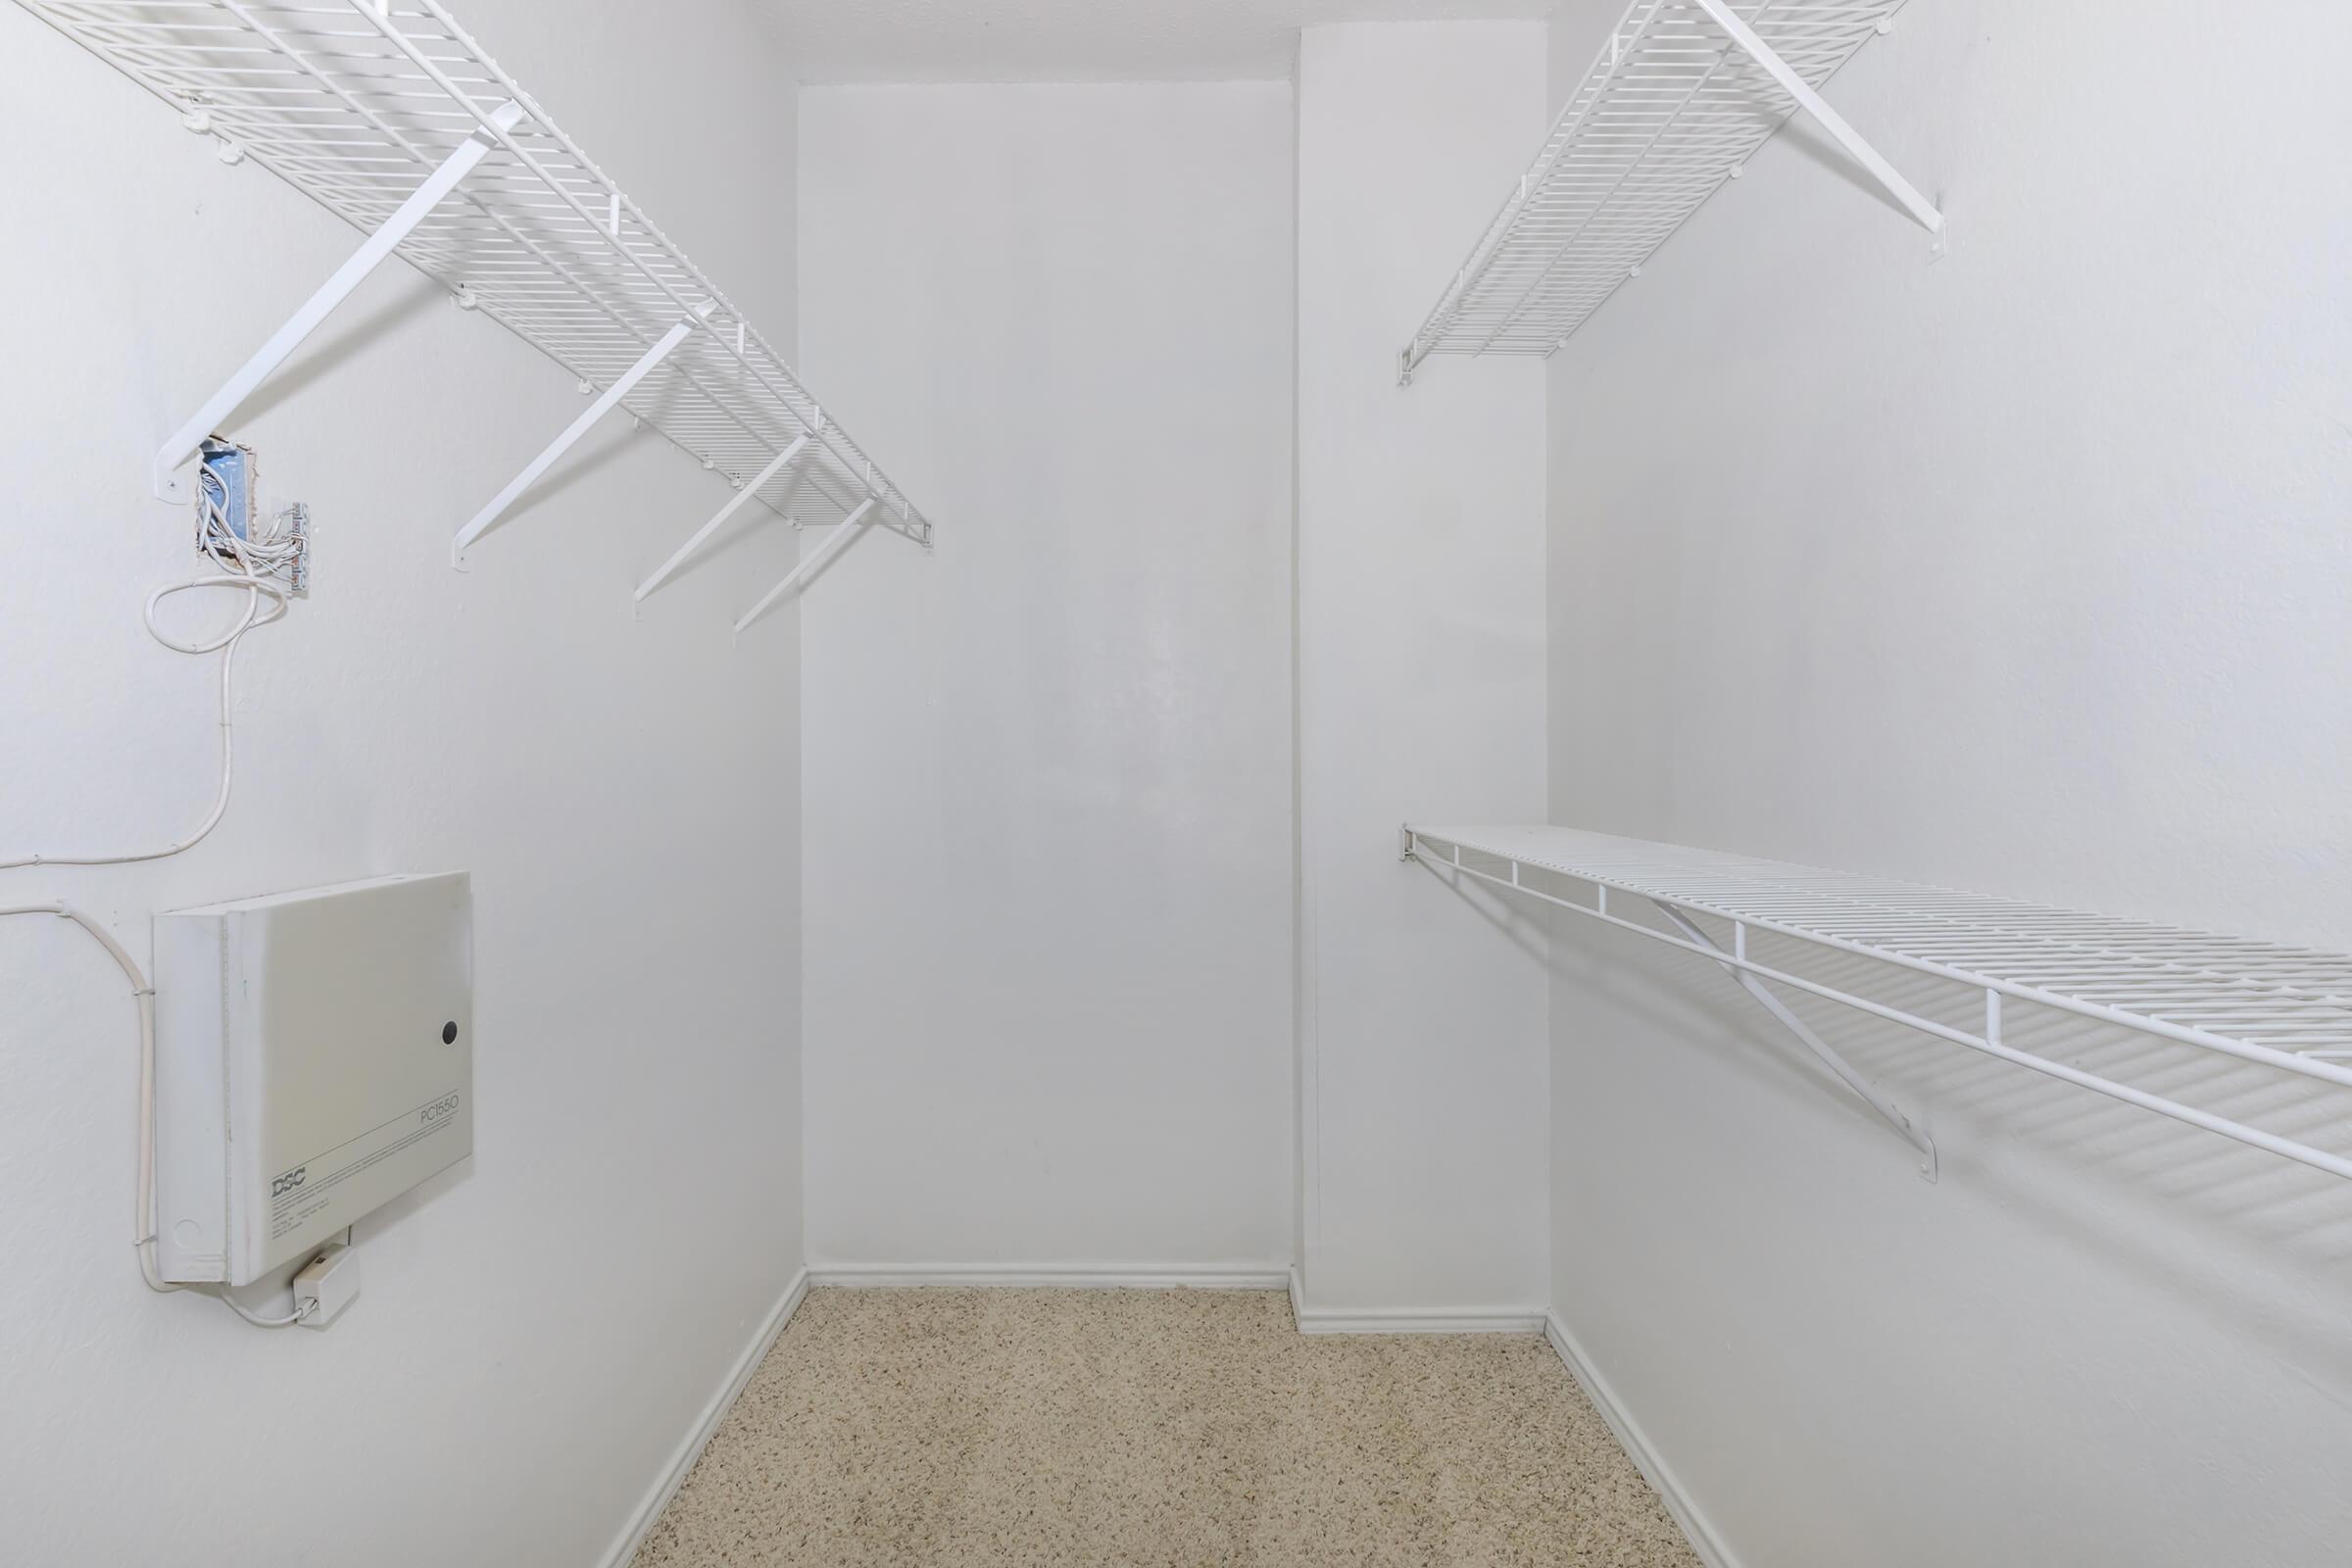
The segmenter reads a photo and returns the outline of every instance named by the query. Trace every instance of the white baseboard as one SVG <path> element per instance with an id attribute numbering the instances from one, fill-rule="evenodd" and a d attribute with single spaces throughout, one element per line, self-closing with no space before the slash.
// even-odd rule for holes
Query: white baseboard
<path id="1" fill-rule="evenodd" d="M 1312 1335 L 1364 1334 L 1536 1334 L 1544 1331 L 1544 1314 L 1532 1309 L 1506 1308 L 1361 1309 L 1294 1307 L 1299 1333 Z"/>
<path id="2" fill-rule="evenodd" d="M 733 1367 L 693 1429 L 682 1440 L 662 1473 L 635 1510 L 605 1559 L 605 1568 L 626 1568 L 760 1364 L 791 1319 L 811 1284 L 809 1270 L 800 1269 Z"/>
<path id="3" fill-rule="evenodd" d="M 1448 1307 L 1445 1308 L 1322 1308 L 1306 1305 L 1298 1270 L 1292 1268 L 1287 1282 L 1297 1328 L 1302 1334 L 1423 1334 L 1544 1333 L 1547 1316 L 1536 1308 Z"/>
<path id="4" fill-rule="evenodd" d="M 814 1287 L 859 1289 L 947 1287 L 983 1288 L 1281 1290 L 1289 1283 L 1287 1267 L 1271 1263 L 1221 1265 L 1111 1263 L 1055 1264 L 867 1263 L 851 1262 L 818 1264 L 809 1270 L 809 1283 Z"/>
<path id="5" fill-rule="evenodd" d="M 1588 1358 L 1576 1340 L 1556 1314 L 1546 1314 L 1544 1330 L 1546 1339 L 1611 1429 L 1619 1443 L 1656 1492 L 1699 1557 L 1710 1568 L 1742 1568 L 1739 1559 Z"/>

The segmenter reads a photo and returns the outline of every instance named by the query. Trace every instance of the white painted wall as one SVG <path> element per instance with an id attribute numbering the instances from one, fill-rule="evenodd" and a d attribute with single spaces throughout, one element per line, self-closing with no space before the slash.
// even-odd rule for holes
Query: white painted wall
<path id="1" fill-rule="evenodd" d="M 1544 29 L 1540 23 L 1336 24 L 1303 33 L 1298 91 L 1298 532 L 1302 865 L 1300 973 L 1303 1302 L 1315 1311 L 1531 1308 L 1545 1295 L 1545 984 L 1532 933 L 1511 914 L 1456 898 L 1396 858 L 1397 827 L 1408 818 L 1534 820 L 1544 804 L 1544 383 L 1540 365 L 1435 366 L 1409 390 L 1395 385 L 1395 357 L 1544 131 Z"/>
<path id="2" fill-rule="evenodd" d="M 806 716 L 808 1218 L 812 1256 L 831 1264 L 1282 1267 L 1290 1253 L 1290 895 L 1291 95 L 1286 83 L 807 89 L 801 97 L 807 369 L 940 522 L 931 558 L 892 536 L 864 539 L 817 581 L 807 603 Z"/>
<path id="3" fill-rule="evenodd" d="M 182 858 L 142 868 L 0 872 L 0 904 L 59 894 L 99 913 L 144 960 L 150 910 L 397 870 L 470 867 L 476 901 L 478 1156 L 359 1229 L 365 1294 L 327 1332 L 255 1330 L 200 1295 L 150 1296 L 129 1250 L 135 1033 L 122 982 L 90 941 L 53 919 L 0 921 L 0 1557 L 13 1562 L 283 1563 L 319 1551 L 338 1564 L 591 1563 L 603 1556 L 799 1266 L 797 652 L 789 615 L 729 649 L 728 618 L 790 559 L 780 530 L 724 554 L 628 619 L 628 588 L 726 493 L 667 444 L 614 420 L 456 576 L 445 554 L 453 529 L 581 406 L 565 372 L 395 263 L 368 284 L 234 427 L 259 447 L 267 489 L 312 503 L 318 532 L 316 595 L 249 643 L 240 664 L 237 795 L 221 829 Z M 10 160 L 0 488 L 10 499 L 0 594 L 0 851 L 160 843 L 193 825 L 216 776 L 215 663 L 163 652 L 137 621 L 149 587 L 194 570 L 188 518 L 144 493 L 153 445 L 357 243 L 355 233 L 253 165 L 226 169 L 157 101 L 16 6 L 1 7 L 0 145 L 50 152 Z M 790 73 L 745 7 L 697 0 L 691 28 L 634 8 L 468 0 L 464 20 L 768 330 L 789 343 L 794 303 Z"/>
<path id="4" fill-rule="evenodd" d="M 1566 823 L 1910 877 L 2336 948 L 2351 946 L 2352 641 L 2344 500 L 2352 491 L 2351 110 L 2332 68 L 2352 47 L 2352 14 L 2328 5 L 1932 0 L 1849 65 L 1829 96 L 1951 213 L 1957 249 L 1942 263 L 1812 134 L 1782 134 L 1551 362 L 1551 819 Z M 1566 932 L 1554 1004 L 1554 1299 L 1561 1318 L 1746 1568 L 2051 1563 L 2318 1565 L 2341 1561 L 2352 1519 L 2334 1457 L 2352 1449 L 2351 1201 L 2328 1178 L 1925 1041 L 1806 1008 L 1903 1102 L 1922 1104 L 1944 1152 L 1939 1186 L 1913 1179 L 1903 1146 L 1823 1081 L 1719 978 L 1610 933 Z M 2171 1091 L 2340 1142 L 2341 1098 L 2259 1090 L 2194 1062 L 2168 1069 Z M 1555 22 L 1558 94 L 1588 63 L 1617 0 L 1576 0 Z M 2129 1046 L 2055 1030 L 2058 1047 L 2096 1057 Z"/>

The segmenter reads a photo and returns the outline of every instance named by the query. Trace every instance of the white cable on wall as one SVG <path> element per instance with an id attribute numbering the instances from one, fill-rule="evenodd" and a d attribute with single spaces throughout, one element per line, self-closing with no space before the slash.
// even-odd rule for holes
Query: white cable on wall
<path id="1" fill-rule="evenodd" d="M 162 586 L 148 597 L 141 615 L 150 635 L 170 650 L 192 656 L 221 653 L 220 704 L 221 742 L 220 782 L 211 809 L 193 831 L 160 850 L 103 855 L 29 855 L 0 860 L 0 871 L 40 864 L 92 866 L 132 863 L 176 856 L 206 838 L 224 816 L 232 790 L 234 663 L 239 643 L 250 631 L 285 617 L 290 595 L 301 586 L 304 543 L 297 525 L 282 516 L 240 537 L 226 514 L 224 486 L 210 467 L 200 467 L 198 506 L 201 552 L 230 569 Z M 53 902 L 0 906 L 0 916 L 49 914 L 74 922 L 102 946 L 130 980 L 139 1014 L 139 1093 L 134 1248 L 142 1278 L 151 1290 L 170 1293 L 185 1287 L 162 1280 L 156 1257 L 154 1175 L 156 1055 L 154 989 L 131 956 L 101 925 L 72 906 Z M 187 642 L 166 633 L 157 621 L 159 606 L 174 595 L 207 588 L 240 589 L 246 594 L 242 612 L 223 632 Z M 264 1327 L 284 1327 L 303 1321 L 308 1309 L 273 1318 L 253 1312 L 222 1289 L 217 1298 L 247 1322 Z"/>
<path id="2" fill-rule="evenodd" d="M 150 1288 L 162 1293 L 179 1288 L 162 1281 L 155 1260 L 153 1154 L 155 1058 L 154 989 L 129 954 L 95 920 L 72 906 L 53 902 L 0 906 L 0 917 L 41 914 L 57 916 L 77 924 L 106 950 L 130 982 L 138 1012 L 140 1034 L 138 1171 L 134 1245 L 142 1274 Z"/>
<path id="3" fill-rule="evenodd" d="M 159 850 L 117 854 L 32 854 L 0 860 L 0 871 L 34 865 L 114 865 L 157 859 L 180 854 L 205 838 L 222 818 L 229 803 L 233 773 L 233 673 L 238 644 L 247 633 L 285 616 L 290 589 L 282 575 L 292 546 L 287 538 L 274 530 L 253 540 L 239 539 L 231 529 L 209 486 L 202 488 L 199 510 L 205 532 L 205 552 L 235 569 L 170 584 L 156 590 L 146 602 L 142 616 L 150 634 L 165 647 L 189 656 L 221 653 L 220 714 L 221 740 L 220 783 L 211 809 L 192 832 Z M 227 630 L 212 638 L 187 643 L 168 635 L 157 623 L 158 607 L 171 596 L 204 588 L 234 588 L 246 591 L 244 611 Z"/>
<path id="4" fill-rule="evenodd" d="M 106 929 L 81 910 L 61 901 L 14 906 L 0 906 L 0 917 L 44 914 L 63 918 L 75 924 L 99 943 L 130 981 L 137 1008 L 140 1036 L 136 1195 L 133 1244 L 142 1277 L 150 1289 L 164 1294 L 185 1288 L 163 1280 L 155 1257 L 156 1232 L 154 1209 L 155 1046 L 155 990 L 133 958 Z M 301 1311 L 277 1319 L 255 1314 L 223 1291 L 218 1298 L 250 1323 L 267 1327 L 290 1326 L 307 1314 Z"/>

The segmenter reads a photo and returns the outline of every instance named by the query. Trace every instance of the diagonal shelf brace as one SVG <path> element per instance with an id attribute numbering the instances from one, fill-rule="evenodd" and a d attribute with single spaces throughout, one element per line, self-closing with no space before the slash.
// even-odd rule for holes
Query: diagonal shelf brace
<path id="1" fill-rule="evenodd" d="M 1651 906 L 1695 946 L 1719 957 L 1724 971 L 1822 1062 L 1859 1099 L 1886 1120 L 1921 1154 L 1921 1175 L 1932 1183 L 1938 1179 L 1938 1160 L 1935 1144 L 1905 1113 L 1796 1015 L 1752 973 L 1732 960 L 1702 928 L 1672 905 L 1652 899 Z M 1744 960 L 1744 925 L 1735 924 L 1738 958 Z"/>
<path id="2" fill-rule="evenodd" d="M 201 442 L 216 431 L 291 354 L 497 145 L 496 133 L 510 130 L 525 117 L 520 105 L 508 100 L 490 114 L 491 124 L 466 137 L 457 148 L 296 312 L 155 454 L 154 480 L 157 494 L 167 500 L 185 499 L 185 488 L 176 471 L 195 454 Z"/>
<path id="3" fill-rule="evenodd" d="M 1921 1156 L 1919 1170 L 1924 1179 L 1935 1184 L 1939 1176 L 1938 1154 L 1932 1139 L 1763 984 L 1746 956 L 1746 924 L 1734 922 L 1735 951 L 1728 955 L 1685 911 L 1658 898 L 1646 901 L 1682 935 L 1683 942 L 1610 912 L 1607 883 L 1595 883 L 1596 904 L 1588 909 L 1523 883 L 1520 862 L 1513 858 L 1507 879 L 1463 864 L 1460 845 L 1453 845 L 1451 855 L 1425 861 L 1415 831 L 1408 823 L 1399 828 L 1399 860 L 1435 864 L 1610 923 L 1715 959 L 1720 967 L 1817 1057 L 1854 1094 L 1891 1126 Z M 1997 1035 L 1997 1003 L 1989 1014 L 1992 1032 Z"/>
<path id="4" fill-rule="evenodd" d="M 809 445 L 812 433 L 799 436 L 762 468 L 759 474 L 745 484 L 691 537 L 635 589 L 633 598 L 640 603 L 671 577 L 730 517 L 783 471 L 795 464 Z"/>
<path id="5" fill-rule="evenodd" d="M 474 515 L 453 540 L 453 565 L 461 560 L 466 550 L 608 413 L 616 406 L 693 331 L 711 308 L 705 305 L 694 317 L 677 322 Z"/>
<path id="6" fill-rule="evenodd" d="M 1941 213 L 1745 24 L 1731 9 L 1726 0 L 1694 0 L 1725 31 L 1732 41 L 1761 68 L 1931 234 L 1940 235 L 1946 223 Z"/>
<path id="7" fill-rule="evenodd" d="M 2350 1181 L 2351 1158 L 2012 1045 L 2004 1036 L 2003 1003 L 2019 1001 L 2351 1089 L 2352 1069 L 2328 1059 L 2352 1054 L 2352 956 L 2289 949 L 1770 861 L 1547 826 L 1482 829 L 1465 836 L 1404 824 L 1400 832 L 1402 858 L 1514 893 L 1742 972 L 1777 989 L 1801 992 Z M 1983 991 L 1985 1013 L 1980 1030 L 1757 960 L 1746 949 L 1750 928 Z M 1611 909 L 1611 892 L 1733 922 L 1732 952 Z M 1526 882 L 1525 868 L 1592 885 L 1592 901 L 1580 902 Z M 1936 956 L 1910 949 L 1925 937 L 1957 938 L 1970 956 Z M 1508 863 L 1508 876 L 1465 862 L 1465 849 Z"/>
<path id="8" fill-rule="evenodd" d="M 843 522 L 830 537 L 744 614 L 735 624 L 733 630 L 738 635 L 789 592 L 814 575 L 825 564 L 841 553 L 869 527 L 869 515 L 878 502 L 870 494 Z"/>
<path id="9" fill-rule="evenodd" d="M 615 257 L 675 305 L 685 308 L 687 303 L 674 279 L 650 264 L 638 246 L 622 243 L 617 233 L 609 234 L 567 182 L 504 127 L 492 132 L 516 162 L 531 172 L 597 234 Z M 421 73 L 467 113 L 487 123 L 489 117 L 480 102 L 395 22 L 387 0 L 349 0 L 356 11 Z M 737 348 L 736 357 L 740 368 L 777 401 L 809 433 L 831 443 L 821 424 L 801 416 L 767 370 Z M 685 379 L 707 398 L 721 401 L 687 370 Z M 436 0 L 421 0 L 425 10 L 447 21 Z M 920 532 L 927 546 L 931 523 L 924 518 Z M 711 305 L 691 307 L 699 315 L 709 315 Z M 901 509 L 911 515 L 911 506 L 901 496 Z M 859 456 L 871 478 L 873 464 Z M 882 486 L 895 490 L 886 478 Z"/>
<path id="10" fill-rule="evenodd" d="M 718 301 L 708 333 L 669 358 L 643 417 L 707 467 L 746 475 L 802 433 L 815 437 L 789 482 L 840 516 L 870 491 L 881 496 L 876 521 L 927 544 L 933 525 L 837 424 L 818 425 L 811 392 L 708 278 L 466 33 L 440 0 L 19 0 L 22 6 L 172 106 L 191 132 L 218 133 L 225 162 L 252 154 L 256 163 L 355 227 L 334 263 L 373 237 L 374 243 L 213 403 L 174 436 L 156 475 L 163 425 L 148 448 L 151 483 L 170 498 L 186 498 L 193 448 L 257 406 L 323 316 L 345 311 L 371 266 L 393 251 L 577 375 L 589 366 L 599 387 L 702 301 Z M 406 212 L 395 212 L 428 180 L 430 192 Z M 788 500 L 781 483 L 762 502 Z"/>

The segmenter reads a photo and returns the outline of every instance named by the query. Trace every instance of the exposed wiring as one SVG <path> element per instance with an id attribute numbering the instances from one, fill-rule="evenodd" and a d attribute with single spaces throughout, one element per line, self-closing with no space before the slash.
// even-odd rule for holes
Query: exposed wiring
<path id="1" fill-rule="evenodd" d="M 0 860 L 0 871 L 40 864 L 88 866 L 131 863 L 172 857 L 202 841 L 221 821 L 230 800 L 233 772 L 233 675 L 238 643 L 249 631 L 284 618 L 292 586 L 285 578 L 302 548 L 298 537 L 282 524 L 257 539 L 240 539 L 228 523 L 219 477 L 204 467 L 198 510 L 204 531 L 202 550 L 231 569 L 159 587 L 147 600 L 142 614 L 149 633 L 168 649 L 190 656 L 221 653 L 220 709 L 220 767 L 219 786 L 211 808 L 195 830 L 161 849 L 111 855 L 34 854 Z M 157 611 L 172 595 L 207 588 L 231 588 L 245 591 L 244 611 L 223 633 L 189 643 L 169 635 L 158 625 Z"/>
<path id="2" fill-rule="evenodd" d="M 60 917 L 78 925 L 103 947 L 129 980 L 137 1008 L 140 1033 L 137 1187 L 133 1243 L 143 1279 L 153 1291 L 168 1292 L 180 1288 L 162 1280 L 155 1260 L 154 1167 L 155 1004 L 153 988 L 133 958 L 104 927 L 73 906 L 51 903 L 0 906 L 0 916 L 45 914 Z"/>
<path id="3" fill-rule="evenodd" d="M 260 528 L 248 521 L 243 535 L 230 519 L 226 484 L 209 464 L 199 465 L 199 551 L 227 569 L 166 585 L 149 595 L 141 614 L 149 634 L 169 650 L 192 656 L 221 653 L 220 708 L 221 774 L 211 809 L 192 832 L 160 850 L 115 855 L 33 855 L 0 860 L 0 870 L 42 864 L 106 866 L 158 859 L 181 853 L 207 837 L 224 816 L 232 790 L 234 665 L 238 645 L 247 633 L 284 617 L 290 595 L 304 591 L 307 578 L 307 514 L 299 506 Z M 154 988 L 129 955 L 99 923 L 72 906 L 55 902 L 0 906 L 0 916 L 45 914 L 73 921 L 99 943 L 130 981 L 139 1022 L 137 1170 L 133 1245 L 142 1278 L 150 1289 L 162 1294 L 186 1288 L 162 1279 L 156 1255 L 155 1182 L 156 1032 Z M 211 637 L 186 642 L 164 632 L 157 619 L 160 605 L 173 595 L 208 588 L 240 589 L 245 595 L 242 612 L 225 630 Z M 278 1318 L 256 1314 L 222 1289 L 217 1298 L 247 1322 L 264 1327 L 291 1326 L 311 1315 L 316 1302 Z"/>
<path id="4" fill-rule="evenodd" d="M 241 529 L 232 514 L 225 478 L 208 462 L 198 464 L 198 508 L 201 536 L 198 549 L 224 564 L 248 575 L 270 578 L 291 593 L 300 594 L 307 590 L 308 510 L 298 503 L 263 522 L 256 517 Z"/>
<path id="5" fill-rule="evenodd" d="M 291 1326 L 310 1316 L 315 1308 L 315 1302 L 297 1307 L 291 1314 L 275 1317 L 266 1317 L 253 1312 L 224 1292 L 219 1298 L 243 1319 L 256 1326 L 271 1328 Z"/>
<path id="6" fill-rule="evenodd" d="M 143 1281 L 156 1293 L 170 1293 L 186 1287 L 162 1280 L 156 1258 L 155 1185 L 155 991 L 136 961 L 103 926 L 77 907 L 58 902 L 0 906 L 0 917 L 46 914 L 74 922 L 102 946 L 130 982 L 137 1008 L 140 1035 L 139 1065 L 137 1164 L 133 1245 Z M 290 1326 L 309 1314 L 304 1309 L 284 1318 L 265 1318 L 254 1313 L 223 1292 L 217 1298 L 249 1322 L 266 1327 Z"/>

